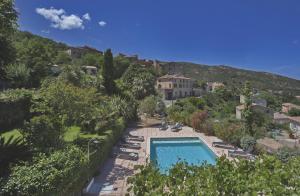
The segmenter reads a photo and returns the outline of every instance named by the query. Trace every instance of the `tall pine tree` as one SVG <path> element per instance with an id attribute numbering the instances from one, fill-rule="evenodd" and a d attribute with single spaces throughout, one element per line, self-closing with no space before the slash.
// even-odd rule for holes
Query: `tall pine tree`
<path id="1" fill-rule="evenodd" d="M 114 73 L 113 56 L 111 50 L 112 49 L 107 49 L 104 54 L 104 62 L 102 66 L 102 76 L 104 81 L 104 85 L 106 92 L 110 95 L 114 93 L 115 91 Z"/>

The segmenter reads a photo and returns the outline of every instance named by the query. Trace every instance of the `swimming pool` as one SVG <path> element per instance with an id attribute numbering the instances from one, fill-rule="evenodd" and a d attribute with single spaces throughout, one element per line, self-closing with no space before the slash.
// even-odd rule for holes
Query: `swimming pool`
<path id="1" fill-rule="evenodd" d="M 182 161 L 186 161 L 188 164 L 199 165 L 203 164 L 205 161 L 209 164 L 215 165 L 216 160 L 216 156 L 203 141 L 196 137 L 183 137 L 179 138 L 150 138 L 150 161 L 159 167 L 160 172 L 167 173 L 170 168 L 180 160 Z"/>

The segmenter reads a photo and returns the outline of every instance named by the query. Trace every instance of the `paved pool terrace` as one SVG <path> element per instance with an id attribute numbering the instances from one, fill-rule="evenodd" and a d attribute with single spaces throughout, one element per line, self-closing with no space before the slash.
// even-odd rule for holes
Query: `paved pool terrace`
<path id="1" fill-rule="evenodd" d="M 142 148 L 138 150 L 126 149 L 126 151 L 139 153 L 139 159 L 136 161 L 121 159 L 115 157 L 110 157 L 103 165 L 100 170 L 100 175 L 94 178 L 94 182 L 91 187 L 89 193 L 85 195 L 96 196 L 101 195 L 114 196 L 125 195 L 127 191 L 127 186 L 126 181 L 128 177 L 133 175 L 135 171 L 134 170 L 134 165 L 141 165 L 146 163 L 146 160 L 150 161 L 150 138 L 172 137 L 198 137 L 218 156 L 224 155 L 228 155 L 228 151 L 229 150 L 215 147 L 212 147 L 212 142 L 218 140 L 218 138 L 211 136 L 206 136 L 202 133 L 194 132 L 192 128 L 188 127 L 183 127 L 182 131 L 176 132 L 171 132 L 170 129 L 164 131 L 160 131 L 159 128 L 153 127 L 145 127 L 141 128 L 131 128 L 126 131 L 131 133 L 129 134 L 140 136 L 144 136 L 145 140 L 144 142 L 140 142 Z M 115 152 L 119 151 L 119 147 L 115 146 L 113 150 Z"/>

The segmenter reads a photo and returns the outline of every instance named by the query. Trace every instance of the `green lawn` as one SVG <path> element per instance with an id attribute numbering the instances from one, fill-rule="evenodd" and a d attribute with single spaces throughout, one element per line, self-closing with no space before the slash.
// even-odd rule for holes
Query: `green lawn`
<path id="1" fill-rule="evenodd" d="M 91 134 L 83 133 L 80 131 L 80 127 L 74 126 L 68 128 L 64 135 L 64 141 L 69 142 L 71 142 L 78 138 L 96 138 L 100 139 L 106 137 L 104 136 L 100 136 L 97 134 Z"/>
<path id="2" fill-rule="evenodd" d="M 18 129 L 14 129 L 14 130 L 9 131 L 1 134 L 1 136 L 5 138 L 6 141 L 9 137 L 14 136 L 15 138 L 20 137 L 22 138 L 22 134 L 21 133 Z"/>

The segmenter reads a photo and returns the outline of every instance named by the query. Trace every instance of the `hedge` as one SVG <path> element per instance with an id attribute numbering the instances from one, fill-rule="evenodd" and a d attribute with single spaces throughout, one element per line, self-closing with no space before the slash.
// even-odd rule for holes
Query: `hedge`
<path id="1" fill-rule="evenodd" d="M 9 130 L 16 128 L 20 128 L 23 124 L 25 120 L 29 120 L 30 118 L 30 112 L 31 102 L 33 94 L 33 92 L 28 90 L 22 89 L 14 89 L 16 90 L 11 90 L 3 91 L 0 95 L 0 133 Z"/>
<path id="2" fill-rule="evenodd" d="M 105 138 L 100 141 L 101 143 L 99 149 L 90 155 L 90 159 L 89 166 L 87 170 L 83 170 L 79 173 L 81 173 L 80 177 L 76 179 L 71 183 L 68 186 L 65 190 L 61 195 L 73 195 L 82 191 L 86 184 L 87 180 L 94 176 L 97 171 L 98 171 L 100 166 L 106 161 L 111 152 L 113 147 L 115 144 L 120 138 L 124 131 L 126 127 L 126 123 L 124 119 L 122 118 L 118 118 L 112 128 L 112 130 L 108 130 L 104 132 Z"/>
<path id="3" fill-rule="evenodd" d="M 64 150 L 56 151 L 48 156 L 42 155 L 35 158 L 33 162 L 29 162 L 22 166 L 17 166 L 14 168 L 8 181 L 0 191 L 0 194 L 9 195 L 26 195 L 30 196 L 49 195 L 53 196 L 57 195 L 61 196 L 79 194 L 86 184 L 87 180 L 91 178 L 108 157 L 111 152 L 113 146 L 121 136 L 125 127 L 125 123 L 122 117 L 116 120 L 111 130 L 104 131 L 104 137 L 100 142 L 99 148 L 94 153 L 90 155 L 90 160 L 88 163 L 86 155 L 83 150 L 73 146 Z"/>

